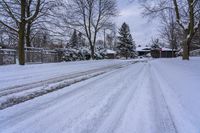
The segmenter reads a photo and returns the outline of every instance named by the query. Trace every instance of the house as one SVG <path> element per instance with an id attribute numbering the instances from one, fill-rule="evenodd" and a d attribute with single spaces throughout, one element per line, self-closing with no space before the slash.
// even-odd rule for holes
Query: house
<path id="1" fill-rule="evenodd" d="M 159 48 L 155 49 L 151 49 L 151 56 L 154 58 L 171 58 L 176 57 L 176 53 L 177 51 L 172 49 L 166 48 Z"/>
<path id="2" fill-rule="evenodd" d="M 150 57 L 157 58 L 171 58 L 176 57 L 176 54 L 177 50 L 173 50 L 169 48 L 164 48 L 166 47 L 161 48 L 157 47 L 158 48 L 152 48 L 147 46 L 143 47 L 141 46 L 136 48 L 136 52 L 138 53 L 138 56 L 149 57 L 150 54 L 152 56 Z"/>
<path id="3" fill-rule="evenodd" d="M 144 47 L 140 46 L 142 47 L 138 47 L 137 46 L 136 51 L 139 57 L 140 56 L 145 56 L 149 54 L 150 52 L 151 54 L 151 47 L 146 47 L 148 46 Z"/>
<path id="4" fill-rule="evenodd" d="M 176 57 L 176 52 L 178 51 L 168 48 L 161 48 L 161 57 L 164 58 L 171 58 Z"/>

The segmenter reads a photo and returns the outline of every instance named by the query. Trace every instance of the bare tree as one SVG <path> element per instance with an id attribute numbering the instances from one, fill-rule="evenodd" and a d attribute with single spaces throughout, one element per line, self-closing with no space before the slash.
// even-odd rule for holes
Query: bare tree
<path id="1" fill-rule="evenodd" d="M 151 4 L 144 4 L 145 10 L 145 15 L 155 15 L 167 9 L 170 9 L 174 11 L 175 16 L 177 24 L 180 26 L 184 33 L 184 39 L 182 40 L 183 46 L 183 60 L 189 60 L 189 56 L 190 46 L 193 38 L 195 34 L 198 30 L 198 27 L 200 27 L 200 20 L 198 16 L 200 10 L 197 5 L 199 4 L 199 0 L 175 0 L 171 1 L 165 0 L 154 0 L 154 4 L 153 5 L 151 0 Z M 172 1 L 172 5 L 171 3 Z"/>
<path id="2" fill-rule="evenodd" d="M 51 10 L 56 7 L 57 7 L 57 1 L 49 0 L 42 0 L 40 4 L 40 7 L 39 14 L 36 18 L 31 21 L 28 22 L 26 28 L 26 46 L 29 47 L 33 46 L 32 41 L 38 32 L 40 32 L 40 30 L 44 31 L 45 30 L 49 30 L 46 26 L 46 24 L 49 24 L 51 20 L 49 19 L 52 17 Z M 26 11 L 26 17 L 30 17 L 34 12 L 34 8 L 33 5 L 35 5 L 36 0 L 27 0 Z"/>
<path id="3" fill-rule="evenodd" d="M 174 50 L 177 50 L 180 46 L 180 42 L 182 35 L 182 33 L 179 26 L 178 25 L 175 20 L 175 17 L 172 10 L 168 9 L 170 10 L 166 10 L 165 12 L 161 13 L 161 22 L 162 26 L 160 31 L 161 39 L 166 43 L 170 45 L 168 46 L 172 49 L 172 53 L 174 54 Z"/>
<path id="4" fill-rule="evenodd" d="M 23 0 L 19 1 L 18 0 L 14 1 L 6 0 L 2 0 L 0 3 L 1 15 L 2 15 L 0 19 L 0 24 L 9 29 L 17 33 L 18 37 L 18 49 L 19 57 L 18 55 L 20 65 L 24 65 L 25 63 L 25 58 L 24 47 L 25 43 L 26 27 L 27 23 L 28 23 L 34 20 L 38 16 L 41 6 L 41 0 L 37 0 L 35 5 L 34 8 L 34 13 L 28 17 L 26 15 L 27 0 Z"/>
<path id="5" fill-rule="evenodd" d="M 178 23 L 183 30 L 184 31 L 185 39 L 183 42 L 183 59 L 185 59 L 189 60 L 189 58 L 190 46 L 193 38 L 198 29 L 198 28 L 200 25 L 200 19 L 196 19 L 195 15 L 196 15 L 195 7 L 198 1 L 199 0 L 187 0 L 188 11 L 189 11 L 187 26 L 184 26 L 183 22 L 181 21 L 180 8 L 179 8 L 177 0 L 173 0 L 176 16 L 177 23 Z"/>
<path id="6" fill-rule="evenodd" d="M 65 16 L 64 19 L 65 24 L 75 28 L 78 30 L 82 31 L 88 40 L 90 46 L 91 52 L 91 58 L 94 59 L 95 57 L 95 45 L 97 38 L 98 32 L 105 26 L 110 24 L 110 21 L 112 17 L 116 15 L 116 0 L 68 0 L 70 1 L 64 3 L 63 5 L 64 5 L 66 10 L 64 14 L 61 15 L 64 16 Z"/>

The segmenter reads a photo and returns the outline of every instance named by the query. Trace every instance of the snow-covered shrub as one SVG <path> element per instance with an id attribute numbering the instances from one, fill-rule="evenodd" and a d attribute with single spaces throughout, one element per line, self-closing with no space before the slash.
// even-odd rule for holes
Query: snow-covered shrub
<path id="1" fill-rule="evenodd" d="M 85 48 L 79 49 L 81 50 L 71 48 L 69 49 L 57 49 L 57 51 L 59 54 L 60 60 L 63 61 L 72 61 L 85 60 L 89 60 L 91 56 L 89 50 Z"/>
<path id="2" fill-rule="evenodd" d="M 102 53 L 96 52 L 95 53 L 95 59 L 100 60 L 98 59 L 103 59 L 104 57 L 100 54 Z"/>
<path id="3" fill-rule="evenodd" d="M 88 48 L 82 48 L 79 50 L 79 54 L 82 56 L 82 60 L 89 60 L 91 56 L 90 51 Z"/>
<path id="4" fill-rule="evenodd" d="M 62 59 L 65 61 L 71 61 L 80 60 L 80 56 L 78 52 L 78 50 L 74 49 L 66 49 L 64 52 Z"/>

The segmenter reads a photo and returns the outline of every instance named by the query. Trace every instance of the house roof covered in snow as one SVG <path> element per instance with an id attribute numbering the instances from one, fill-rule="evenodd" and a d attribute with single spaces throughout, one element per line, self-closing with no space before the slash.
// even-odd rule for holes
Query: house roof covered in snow
<path id="1" fill-rule="evenodd" d="M 150 51 L 151 49 L 151 47 L 138 47 L 137 46 L 136 51 L 140 52 L 141 50 L 141 52 L 144 51 Z"/>
<path id="2" fill-rule="evenodd" d="M 105 53 L 108 54 L 116 54 L 116 51 L 108 49 L 106 49 Z"/>
<path id="3" fill-rule="evenodd" d="M 150 47 L 138 47 L 137 46 L 136 51 L 141 52 L 146 52 L 151 51 L 152 48 Z M 172 51 L 172 49 L 163 47 L 162 49 L 161 47 L 161 51 Z"/>

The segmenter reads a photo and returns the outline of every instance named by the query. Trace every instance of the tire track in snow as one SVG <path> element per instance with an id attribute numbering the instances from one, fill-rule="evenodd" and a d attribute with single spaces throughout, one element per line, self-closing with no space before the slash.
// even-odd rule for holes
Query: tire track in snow
<path id="1" fill-rule="evenodd" d="M 174 123 L 174 127 L 176 128 L 177 132 L 184 133 L 189 133 L 187 132 L 194 133 L 200 132 L 199 126 L 198 123 L 192 121 L 190 113 L 186 113 L 184 108 L 180 101 L 178 100 L 180 100 L 177 96 L 176 92 L 174 91 L 172 86 L 170 86 L 170 85 L 162 74 L 157 71 L 158 70 L 159 70 L 156 66 L 152 67 L 152 71 L 154 76 L 158 82 L 158 84 L 160 91 L 167 106 L 169 114 L 170 114 L 171 118 Z"/>
<path id="2" fill-rule="evenodd" d="M 93 133 L 98 131 L 98 129 L 102 128 L 100 127 L 101 123 L 105 123 L 104 122 L 110 114 L 115 107 L 119 102 L 122 97 L 124 98 L 125 94 L 127 94 L 127 91 L 129 91 L 127 87 L 127 79 L 133 77 L 128 74 L 131 72 L 129 71 L 131 66 L 130 66 L 125 69 L 120 70 L 122 71 L 117 71 L 123 74 L 119 77 L 117 81 L 115 77 L 114 79 L 116 83 L 114 84 L 112 81 L 110 84 L 112 88 L 111 90 L 107 89 L 110 88 L 106 85 L 102 91 L 104 91 L 104 97 L 103 99 L 101 95 L 101 100 L 97 102 L 89 109 L 78 115 L 74 118 L 74 117 L 70 119 L 70 122 L 65 125 L 67 125 L 67 129 L 64 125 L 63 130 L 63 131 L 60 132 L 77 133 Z M 143 67 L 136 71 L 135 75 L 138 75 L 141 71 L 143 68 Z M 98 93 L 99 93 L 102 95 L 102 92 L 99 92 L 95 93 L 97 94 L 93 94 L 96 98 L 98 95 Z M 119 78 L 122 77 L 126 77 L 124 76 L 129 75 L 128 77 L 123 79 Z M 116 85 L 115 89 L 113 89 L 113 85 Z M 100 82 L 104 81 L 106 80 L 102 79 Z M 121 82 L 125 83 L 123 84 L 119 83 Z M 119 79 L 120 81 L 120 82 L 118 81 Z"/>
<path id="3" fill-rule="evenodd" d="M 177 133 L 177 130 L 166 103 L 164 97 L 163 97 L 159 87 L 158 88 L 156 81 L 158 80 L 154 80 L 152 75 L 151 68 L 150 64 L 148 64 L 146 68 L 146 73 L 144 76 L 143 83 L 136 92 L 134 98 L 130 101 L 129 105 L 126 110 L 118 125 L 118 127 L 115 131 L 116 133 L 120 133 L 124 132 L 129 133 Z"/>
<path id="4" fill-rule="evenodd" d="M 102 124 L 97 131 L 97 133 L 110 133 L 115 132 L 115 131 L 117 127 L 120 123 L 121 119 L 123 116 L 127 107 L 132 99 L 135 97 L 135 94 L 138 90 L 142 83 L 142 80 L 145 75 L 146 71 L 146 63 L 144 63 L 143 66 L 138 73 L 139 74 L 133 75 L 138 77 L 136 79 L 135 81 L 131 81 L 131 79 L 128 80 L 130 81 L 126 83 L 127 89 L 125 93 L 124 91 L 124 94 L 120 96 L 118 100 L 116 100 L 114 105 L 112 106 L 112 110 L 110 112 L 108 116 L 102 123 Z M 131 75 L 131 73 L 128 74 Z"/>
<path id="5" fill-rule="evenodd" d="M 154 105 L 155 109 L 154 114 L 155 112 L 155 119 L 157 123 L 158 127 L 158 131 L 164 133 L 178 133 L 177 128 L 176 126 L 170 110 L 169 109 L 168 105 L 161 89 L 158 82 L 159 82 L 155 77 L 155 76 L 151 67 L 152 67 L 150 63 L 149 65 L 150 77 L 151 87 L 151 91 L 152 97 L 154 101 Z M 157 83 L 154 82 L 157 81 Z"/>

